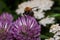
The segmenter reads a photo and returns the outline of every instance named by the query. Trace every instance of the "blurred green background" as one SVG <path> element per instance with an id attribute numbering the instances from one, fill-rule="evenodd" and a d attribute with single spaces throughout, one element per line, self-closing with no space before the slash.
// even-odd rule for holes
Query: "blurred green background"
<path id="1" fill-rule="evenodd" d="M 7 12 L 11 13 L 14 17 L 14 21 L 18 16 L 15 11 L 18 7 L 18 3 L 19 4 L 25 1 L 29 1 L 27 0 L 0 0 L 0 14 L 2 14 L 2 12 Z M 60 23 L 60 0 L 52 0 L 54 1 L 54 5 L 52 6 L 51 10 L 45 11 L 46 15 L 45 13 L 46 17 L 48 15 L 55 17 L 56 18 L 55 22 L 56 20 L 56 23 Z M 42 40 L 46 38 L 52 37 L 54 35 L 51 33 L 49 33 L 49 27 L 44 27 L 42 26 L 41 32 L 41 36 Z M 47 26 L 49 26 L 48 24 Z"/>

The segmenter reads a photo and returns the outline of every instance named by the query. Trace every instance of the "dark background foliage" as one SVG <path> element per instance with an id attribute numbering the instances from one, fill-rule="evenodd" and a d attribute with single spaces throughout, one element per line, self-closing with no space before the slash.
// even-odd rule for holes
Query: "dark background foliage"
<path id="1" fill-rule="evenodd" d="M 29 1 L 27 0 L 0 0 L 0 14 L 2 14 L 2 12 L 7 12 L 11 13 L 14 17 L 14 21 L 18 16 L 15 11 L 18 7 L 18 3 L 19 4 L 25 1 Z M 56 23 L 60 23 L 60 0 L 52 0 L 54 1 L 54 5 L 52 6 L 51 10 L 45 11 L 47 13 L 45 14 L 46 16 L 49 15 L 53 16 L 57 19 L 56 20 L 55 19 Z M 41 32 L 41 36 L 42 40 L 46 38 L 52 37 L 54 35 L 51 33 L 49 33 L 49 29 L 50 27 L 49 26 L 51 25 L 47 25 L 47 27 L 43 27 L 42 25 Z"/>

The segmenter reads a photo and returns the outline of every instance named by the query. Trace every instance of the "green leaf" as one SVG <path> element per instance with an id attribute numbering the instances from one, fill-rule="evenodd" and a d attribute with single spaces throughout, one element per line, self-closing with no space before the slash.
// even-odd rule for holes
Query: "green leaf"
<path id="1" fill-rule="evenodd" d="M 40 38 L 43 39 L 48 39 L 49 37 L 45 35 L 40 35 Z"/>
<path id="2" fill-rule="evenodd" d="M 60 17 L 60 14 L 52 14 L 50 15 L 48 16 L 50 17 Z"/>
<path id="3" fill-rule="evenodd" d="M 55 36 L 54 35 L 53 33 L 49 32 L 48 32 L 44 35 L 51 37 Z"/>
<path id="4" fill-rule="evenodd" d="M 0 13 L 5 11 L 10 12 L 10 11 L 6 4 L 2 1 L 0 1 Z"/>
<path id="5" fill-rule="evenodd" d="M 2 10 L 5 6 L 5 5 L 1 0 L 0 2 L 0 10 Z"/>
<path id="6" fill-rule="evenodd" d="M 60 10 L 60 7 L 54 7 L 53 10 Z"/>

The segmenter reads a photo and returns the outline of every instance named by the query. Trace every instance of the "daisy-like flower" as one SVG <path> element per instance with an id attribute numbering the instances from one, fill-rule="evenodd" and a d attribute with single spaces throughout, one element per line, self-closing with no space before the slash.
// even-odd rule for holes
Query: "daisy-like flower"
<path id="1" fill-rule="evenodd" d="M 59 24 L 55 24 L 50 27 L 50 32 L 55 33 L 60 30 L 60 28 Z"/>
<path id="2" fill-rule="evenodd" d="M 18 5 L 18 9 L 16 10 L 17 14 L 19 14 L 23 15 L 25 8 L 28 7 L 32 8 L 32 10 L 34 13 L 35 18 L 36 18 L 40 19 L 44 17 L 44 12 L 42 11 L 46 10 L 50 10 L 52 5 L 53 5 L 53 1 L 49 0 L 36 0 L 38 1 L 34 0 L 30 0 L 32 1 L 27 1 L 22 3 Z M 38 9 L 39 9 L 39 11 L 34 11 Z M 31 14 L 32 14 L 32 13 L 31 12 Z M 41 15 L 41 16 L 40 17 L 40 15 Z"/>
<path id="3" fill-rule="evenodd" d="M 18 5 L 18 9 L 16 11 L 18 14 L 23 13 L 25 8 L 28 7 L 32 7 L 30 8 L 37 7 L 43 10 L 47 10 L 51 8 L 50 7 L 53 5 L 53 1 L 49 0 L 36 0 L 38 1 L 34 0 L 32 0 L 30 1 L 24 2 Z"/>
<path id="4" fill-rule="evenodd" d="M 12 20 L 11 17 L 12 19 L 11 15 L 7 14 L 2 14 L 0 17 L 0 40 L 13 40 L 13 38 L 12 33 L 11 35 L 9 31 L 10 29 L 12 24 Z M 10 18 L 10 19 L 9 20 L 9 18 Z"/>
<path id="5" fill-rule="evenodd" d="M 20 17 L 15 23 L 14 21 L 14 25 L 15 27 L 11 29 L 13 30 L 14 28 L 14 35 L 15 33 L 14 38 L 15 36 L 17 40 L 40 40 L 40 36 L 39 38 L 40 34 L 40 30 L 41 32 L 40 25 L 38 25 L 38 24 L 34 18 L 30 16 L 25 15 L 25 16 Z"/>
<path id="6" fill-rule="evenodd" d="M 55 22 L 54 19 L 56 18 L 50 17 L 52 18 L 47 17 L 43 19 L 38 22 L 44 26 L 46 26 L 46 24 L 51 24 Z"/>

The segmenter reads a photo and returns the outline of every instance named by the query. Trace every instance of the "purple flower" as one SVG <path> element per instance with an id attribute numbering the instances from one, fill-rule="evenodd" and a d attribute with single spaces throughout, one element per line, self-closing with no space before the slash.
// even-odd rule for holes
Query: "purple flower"
<path id="1" fill-rule="evenodd" d="M 39 38 L 41 29 L 40 25 L 38 25 L 38 24 L 34 18 L 26 15 L 24 16 L 23 16 L 19 18 L 18 17 L 18 21 L 17 19 L 15 23 L 14 21 L 14 25 L 12 29 L 13 30 L 14 38 L 15 36 L 17 40 L 40 40 L 40 36 Z"/>
<path id="2" fill-rule="evenodd" d="M 0 22 L 0 40 L 9 40 L 13 39 L 12 36 L 13 38 L 12 33 L 11 35 L 9 31 L 10 29 L 12 24 L 7 22 L 5 23 L 1 21 Z"/>
<path id="3" fill-rule="evenodd" d="M 13 18 L 11 14 L 5 13 L 6 14 L 2 13 L 4 14 L 0 15 L 0 40 L 40 40 L 40 36 L 39 38 L 40 34 L 40 29 L 41 31 L 40 25 L 38 25 L 38 24 L 35 19 L 35 18 L 25 15 L 26 16 L 21 16 L 21 17 L 17 19 L 19 20 L 16 20 L 13 24 L 12 20 L 13 22 Z"/>
<path id="4" fill-rule="evenodd" d="M 0 20 L 5 21 L 10 21 L 8 22 L 13 21 L 13 19 L 12 15 L 6 12 L 6 13 L 1 14 L 0 16 Z"/>
<path id="5" fill-rule="evenodd" d="M 0 17 L 0 40 L 13 40 L 13 36 L 10 31 L 10 30 L 12 26 L 12 21 L 13 19 L 11 15 L 6 13 L 4 15 L 3 13 Z"/>

